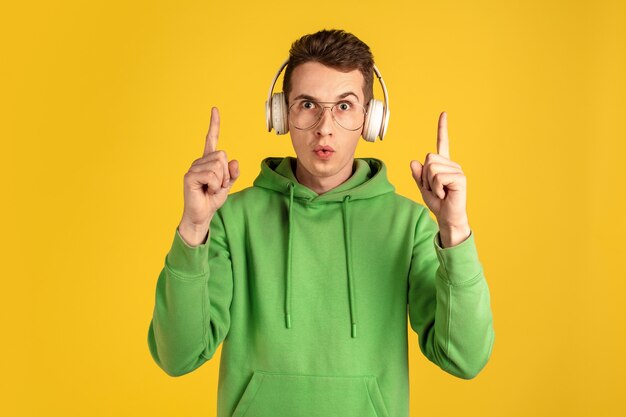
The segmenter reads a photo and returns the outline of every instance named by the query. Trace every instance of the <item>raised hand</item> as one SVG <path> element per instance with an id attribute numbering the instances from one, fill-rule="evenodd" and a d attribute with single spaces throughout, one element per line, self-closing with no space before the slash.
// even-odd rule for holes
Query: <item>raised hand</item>
<path id="1" fill-rule="evenodd" d="M 209 228 L 210 222 L 214 214 L 225 202 L 232 186 L 239 176 L 238 160 L 227 161 L 226 151 L 216 149 L 219 135 L 220 121 L 219 112 L 217 108 L 213 106 L 210 121 L 210 125 L 206 138 L 203 156 L 195 160 L 184 177 L 184 211 L 179 228 L 179 232 L 186 242 L 192 245 L 196 245 L 204 242 Z"/>
<path id="2" fill-rule="evenodd" d="M 459 164 L 450 160 L 449 144 L 447 124 L 447 114 L 443 112 L 439 115 L 437 142 L 437 153 L 427 153 L 424 165 L 415 159 L 411 161 L 410 166 L 413 177 L 421 193 L 425 203 L 434 214 L 438 221 L 442 242 L 445 247 L 453 246 L 463 241 L 469 236 L 470 232 L 466 209 L 466 178 Z"/>

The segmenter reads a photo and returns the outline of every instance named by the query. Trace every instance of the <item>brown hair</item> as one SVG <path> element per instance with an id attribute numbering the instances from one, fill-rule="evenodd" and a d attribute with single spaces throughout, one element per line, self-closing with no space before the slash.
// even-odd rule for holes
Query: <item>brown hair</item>
<path id="1" fill-rule="evenodd" d="M 329 30 L 324 29 L 315 33 L 302 36 L 291 45 L 288 64 L 285 70 L 283 81 L 283 91 L 287 99 L 291 90 L 291 72 L 299 65 L 307 62 L 314 61 L 343 72 L 347 72 L 357 69 L 362 73 L 364 80 L 363 90 L 366 107 L 373 95 L 373 67 L 374 63 L 373 56 L 368 46 L 355 36 L 342 30 L 333 29 Z"/>

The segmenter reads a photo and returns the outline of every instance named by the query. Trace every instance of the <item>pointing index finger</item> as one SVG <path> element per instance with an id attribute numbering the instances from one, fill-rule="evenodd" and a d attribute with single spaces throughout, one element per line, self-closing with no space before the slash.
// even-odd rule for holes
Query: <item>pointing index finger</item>
<path id="1" fill-rule="evenodd" d="M 447 114 L 445 111 L 440 114 L 438 125 L 437 148 L 437 153 L 442 156 L 446 158 L 450 159 L 449 144 L 447 125 Z"/>
<path id="2" fill-rule="evenodd" d="M 216 151 L 218 140 L 220 123 L 219 112 L 217 107 L 212 107 L 209 129 L 206 138 L 204 151 L 203 156 L 205 156 L 212 152 Z"/>

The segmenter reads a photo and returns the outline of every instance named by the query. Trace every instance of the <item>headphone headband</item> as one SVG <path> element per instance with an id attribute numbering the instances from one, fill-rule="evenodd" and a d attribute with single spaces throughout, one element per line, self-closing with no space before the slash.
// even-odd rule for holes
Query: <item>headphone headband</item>
<path id="1" fill-rule="evenodd" d="M 389 116 L 389 100 L 387 91 L 386 86 L 383 79 L 381 74 L 375 64 L 373 64 L 373 68 L 376 75 L 381 85 L 383 92 L 384 97 L 383 118 L 384 121 L 381 130 L 380 136 L 381 140 L 382 140 L 386 132 Z"/>
<path id="2" fill-rule="evenodd" d="M 268 95 L 268 102 L 271 98 L 272 94 L 275 84 L 283 69 L 285 68 L 289 61 L 289 59 L 286 59 L 282 64 L 280 68 L 274 77 L 271 84 Z"/>

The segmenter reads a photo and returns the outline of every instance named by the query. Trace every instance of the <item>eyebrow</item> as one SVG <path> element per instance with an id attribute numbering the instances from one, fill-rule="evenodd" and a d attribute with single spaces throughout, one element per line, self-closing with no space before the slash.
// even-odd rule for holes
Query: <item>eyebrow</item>
<path id="1" fill-rule="evenodd" d="M 293 98 L 294 101 L 298 99 L 303 99 L 315 101 L 321 101 L 316 98 L 312 96 L 304 94 L 301 94 Z M 354 92 L 350 91 L 341 94 L 337 96 L 338 99 L 342 99 L 350 95 L 352 95 L 356 98 L 358 102 L 360 102 L 359 98 Z"/>

